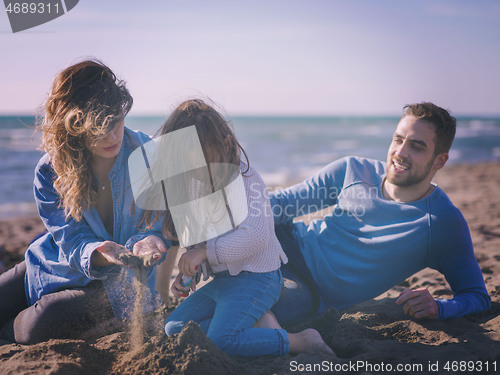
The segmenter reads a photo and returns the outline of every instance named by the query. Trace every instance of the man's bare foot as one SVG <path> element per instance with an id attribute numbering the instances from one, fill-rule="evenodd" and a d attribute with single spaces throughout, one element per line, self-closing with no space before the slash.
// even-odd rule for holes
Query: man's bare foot
<path id="1" fill-rule="evenodd" d="M 270 311 L 267 311 L 253 326 L 253 327 L 258 328 L 281 329 L 282 328 L 279 324 L 274 314 Z"/>
<path id="2" fill-rule="evenodd" d="M 310 328 L 303 331 L 296 333 L 289 333 L 288 335 L 290 344 L 289 349 L 291 353 L 318 353 L 335 356 L 335 354 L 331 348 L 324 342 L 321 336 L 317 330 Z"/>

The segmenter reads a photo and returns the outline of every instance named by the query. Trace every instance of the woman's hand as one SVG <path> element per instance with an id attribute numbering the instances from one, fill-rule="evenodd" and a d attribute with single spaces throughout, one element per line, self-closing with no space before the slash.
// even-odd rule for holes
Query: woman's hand
<path id="1" fill-rule="evenodd" d="M 189 276 L 194 276 L 197 272 L 199 266 L 203 263 L 207 261 L 206 248 L 205 246 L 201 246 L 194 249 L 187 251 L 183 254 L 179 260 L 178 267 L 180 273 Z"/>
<path id="2" fill-rule="evenodd" d="M 152 255 L 154 261 L 150 266 L 152 265 L 161 258 L 161 253 L 167 252 L 167 249 L 165 245 L 163 240 L 157 236 L 151 235 L 135 243 L 133 247 L 133 251 L 134 255 L 141 256 L 148 255 Z"/>
<path id="3" fill-rule="evenodd" d="M 122 253 L 130 253 L 130 251 L 125 247 L 114 242 L 110 241 L 105 241 L 91 254 L 91 262 L 92 266 L 98 267 L 102 267 L 107 266 L 112 264 L 116 264 L 121 266 L 125 266 L 121 261 L 117 259 L 117 256 Z"/>

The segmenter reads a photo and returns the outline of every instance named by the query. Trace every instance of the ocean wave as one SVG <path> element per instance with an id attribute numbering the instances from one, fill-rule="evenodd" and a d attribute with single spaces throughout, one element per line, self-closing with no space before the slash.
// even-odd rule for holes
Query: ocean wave
<path id="1" fill-rule="evenodd" d="M 323 166 L 343 156 L 354 155 L 381 160 L 385 160 L 392 134 L 399 120 L 398 118 L 380 117 L 361 118 L 351 117 L 298 118 L 288 117 L 234 117 L 233 122 L 236 136 L 249 156 L 251 165 L 261 174 L 268 185 L 285 186 L 304 179 Z M 36 150 L 40 142 L 40 133 L 34 134 L 33 130 L 22 123 L 30 125 L 34 122 L 34 118 L 18 116 L 0 117 L 0 181 L 0 204 L 15 201 L 32 201 L 33 169 L 42 153 Z M 500 160 L 500 119 L 471 117 L 458 119 L 457 135 L 450 154 L 450 163 L 463 163 Z M 127 116 L 126 125 L 130 128 L 140 130 L 149 134 L 154 134 L 164 120 L 162 116 Z"/>
<path id="2" fill-rule="evenodd" d="M 27 216 L 38 215 L 37 209 L 35 203 L 23 202 L 18 203 L 9 203 L 0 205 L 0 219 L 4 219 L 22 217 Z"/>

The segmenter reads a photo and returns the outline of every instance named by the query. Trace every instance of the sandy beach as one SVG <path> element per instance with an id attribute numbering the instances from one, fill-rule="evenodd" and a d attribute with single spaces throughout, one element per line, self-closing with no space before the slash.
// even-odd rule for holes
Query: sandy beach
<path id="1" fill-rule="evenodd" d="M 494 373 L 494 368 L 500 369 L 500 162 L 469 165 L 448 165 L 434 179 L 463 213 L 469 225 L 477 259 L 493 302 L 490 311 L 449 321 L 414 320 L 403 314 L 400 307 L 393 302 L 402 289 L 424 287 L 440 298 L 450 298 L 452 294 L 443 276 L 436 271 L 427 268 L 377 298 L 343 311 L 328 310 L 322 316 L 293 328 L 299 330 L 308 327 L 315 327 L 336 353 L 338 357 L 327 357 L 313 354 L 287 355 L 279 358 L 265 357 L 250 359 L 229 357 L 216 348 L 204 335 L 195 324 L 188 325 L 181 334 L 167 338 L 160 329 L 149 329 L 142 344 L 132 345 L 127 327 L 109 327 L 104 334 L 77 340 L 53 340 L 29 346 L 5 343 L 0 348 L 0 374 L 183 374 L 260 374 L 319 373 L 378 374 L 382 373 L 437 374 Z M 44 229 L 38 217 L 28 217 L 0 221 L 0 259 L 8 268 L 22 260 L 27 244 Z M 165 308 L 150 319 L 160 323 L 170 310 Z"/>

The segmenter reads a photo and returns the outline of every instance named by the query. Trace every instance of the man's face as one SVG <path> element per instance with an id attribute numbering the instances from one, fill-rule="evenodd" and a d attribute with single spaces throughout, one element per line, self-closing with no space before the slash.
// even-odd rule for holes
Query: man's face
<path id="1" fill-rule="evenodd" d="M 418 184 L 427 179 L 429 183 L 434 174 L 434 162 L 436 158 L 434 154 L 435 146 L 434 140 L 435 134 L 432 124 L 425 121 L 419 120 L 413 116 L 409 115 L 401 119 L 393 136 L 392 142 L 389 148 L 387 158 L 387 181 L 397 186 L 403 187 L 407 187 Z"/>

